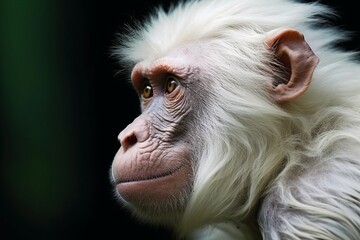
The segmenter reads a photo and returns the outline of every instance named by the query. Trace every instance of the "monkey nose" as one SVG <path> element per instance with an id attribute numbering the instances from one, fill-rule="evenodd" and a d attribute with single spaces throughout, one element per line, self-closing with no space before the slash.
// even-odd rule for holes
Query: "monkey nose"
<path id="1" fill-rule="evenodd" d="M 138 118 L 132 123 L 128 126 L 119 134 L 118 138 L 120 142 L 122 149 L 123 147 L 124 152 L 136 144 L 140 142 L 144 142 L 145 141 L 149 138 L 150 134 L 149 133 L 149 129 L 147 121 Z"/>
<path id="2" fill-rule="evenodd" d="M 123 147 L 124 152 L 127 151 L 127 150 L 138 142 L 138 140 L 136 136 L 135 132 L 131 132 L 121 137 L 120 140 L 121 147 Z"/>

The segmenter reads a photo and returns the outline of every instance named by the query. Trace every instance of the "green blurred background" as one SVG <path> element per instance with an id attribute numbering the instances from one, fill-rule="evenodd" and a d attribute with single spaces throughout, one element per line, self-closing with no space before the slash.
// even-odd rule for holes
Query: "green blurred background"
<path id="1" fill-rule="evenodd" d="M 121 80 L 126 77 L 114 74 L 120 69 L 115 59 L 110 58 L 110 49 L 115 43 L 115 34 L 122 30 L 122 24 L 135 17 L 142 18 L 151 5 L 161 1 L 90 1 L 2 0 L 0 4 L 0 50 L 1 54 L 0 67 L 0 117 L 1 127 L 0 144 L 1 148 L 0 177 L 1 194 L 0 201 L 0 239 L 21 239 L 35 236 L 39 239 L 60 239 L 70 236 L 82 238 L 99 234 L 105 237 L 120 233 L 125 234 L 131 232 L 135 238 L 144 232 L 150 237 L 163 237 L 162 233 L 136 223 L 120 208 L 113 195 L 108 173 L 113 158 L 119 146 L 117 135 L 138 113 L 137 99 L 126 81 Z"/>
<path id="2" fill-rule="evenodd" d="M 70 236 L 82 239 L 92 236 L 111 237 L 115 236 L 119 239 L 139 239 L 145 234 L 148 239 L 170 239 L 171 234 L 163 229 L 155 229 L 139 224 L 125 211 L 120 207 L 114 198 L 108 173 L 113 157 L 118 149 L 117 134 L 138 115 L 138 100 L 127 82 L 122 79 L 128 76 L 114 74 L 121 68 L 110 56 L 110 49 L 115 43 L 115 34 L 122 31 L 123 24 L 133 19 L 143 19 L 154 4 L 164 3 L 167 7 L 170 1 L 119 1 L 92 1 L 0 0 L 0 7 L 0 189 L 0 239 L 21 239 L 35 237 L 39 239 L 60 239 Z M 350 1 L 344 1 L 340 4 L 335 1 L 322 1 L 336 7 L 343 17 L 335 23 L 349 30 L 356 31 L 360 29 L 358 25 L 359 14 Z M 359 35 L 355 32 L 354 38 L 342 46 L 346 48 L 355 49 L 359 46 Z"/>

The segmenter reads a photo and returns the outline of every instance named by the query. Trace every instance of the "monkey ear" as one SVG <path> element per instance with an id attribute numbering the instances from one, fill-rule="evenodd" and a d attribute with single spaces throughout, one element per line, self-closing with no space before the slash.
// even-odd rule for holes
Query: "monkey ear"
<path id="1" fill-rule="evenodd" d="M 304 93 L 310 85 L 313 73 L 319 61 L 318 57 L 313 52 L 305 40 L 303 35 L 297 31 L 292 29 L 285 29 L 266 39 L 266 44 L 269 46 L 270 50 L 274 52 L 280 63 L 281 67 L 283 73 L 279 79 L 274 80 L 271 91 L 273 98 L 279 103 L 284 103 L 294 99 Z"/>

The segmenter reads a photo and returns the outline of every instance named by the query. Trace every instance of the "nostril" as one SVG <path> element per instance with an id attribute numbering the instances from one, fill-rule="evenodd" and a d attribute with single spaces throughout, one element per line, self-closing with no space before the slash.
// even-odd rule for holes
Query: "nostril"
<path id="1" fill-rule="evenodd" d="M 132 134 L 130 134 L 126 136 L 122 139 L 120 143 L 124 150 L 125 151 L 137 143 L 137 141 L 138 141 L 136 136 L 133 132 Z"/>
<path id="2" fill-rule="evenodd" d="M 129 147 L 131 147 L 131 146 L 136 144 L 137 142 L 137 138 L 135 134 L 133 134 L 129 136 L 127 140 Z"/>

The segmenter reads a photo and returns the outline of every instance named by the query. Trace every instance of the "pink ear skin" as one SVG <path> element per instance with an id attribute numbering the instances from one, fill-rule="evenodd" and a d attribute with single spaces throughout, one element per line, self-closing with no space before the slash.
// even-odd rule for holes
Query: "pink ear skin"
<path id="1" fill-rule="evenodd" d="M 271 93 L 275 101 L 281 104 L 292 100 L 303 94 L 307 89 L 311 82 L 313 73 L 319 61 L 318 57 L 313 52 L 305 40 L 303 35 L 297 31 L 292 29 L 285 29 L 268 38 L 266 42 L 272 52 L 274 50 L 275 55 L 282 66 L 288 73 L 287 77 L 279 82 L 273 83 L 273 87 L 271 89 Z"/>

